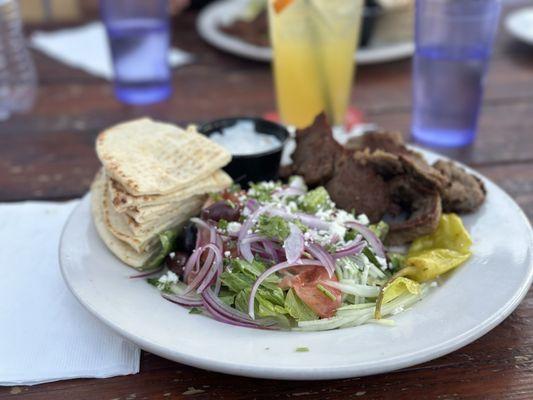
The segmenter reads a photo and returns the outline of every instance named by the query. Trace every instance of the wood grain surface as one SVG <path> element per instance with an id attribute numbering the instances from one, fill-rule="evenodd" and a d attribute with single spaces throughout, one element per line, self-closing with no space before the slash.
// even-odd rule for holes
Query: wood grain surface
<path id="1" fill-rule="evenodd" d="M 176 45 L 195 54 L 195 64 L 175 70 L 173 78 L 174 94 L 170 100 L 156 105 L 141 107 L 126 106 L 115 100 L 110 83 L 65 66 L 38 53 L 34 53 L 40 81 L 39 97 L 35 108 L 28 114 L 15 116 L 0 125 L 0 201 L 15 201 L 35 199 L 61 200 L 82 196 L 99 166 L 92 143 L 100 129 L 116 122 L 144 115 L 180 123 L 199 122 L 230 115 L 260 115 L 275 109 L 271 72 L 268 65 L 240 59 L 213 49 L 199 38 L 194 28 L 195 13 L 189 12 L 176 19 L 174 36 Z M 82 379 L 58 382 L 29 387 L 0 387 L 0 399 L 122 399 L 333 399 L 533 399 L 533 295 L 532 291 L 513 314 L 498 327 L 469 346 L 431 362 L 392 373 L 356 379 L 308 382 L 262 380 L 236 377 L 204 371 L 172 362 L 143 351 L 140 371 L 137 375 L 98 380 Z M 515 42 L 501 29 L 489 74 L 478 138 L 472 148 L 446 153 L 472 166 L 499 184 L 518 202 L 530 219 L 533 215 L 533 48 Z M 411 109 L 411 91 L 410 60 L 358 68 L 352 103 L 364 112 L 366 119 L 389 129 L 400 130 L 408 137 Z M 39 27 L 51 29 L 58 26 Z"/>

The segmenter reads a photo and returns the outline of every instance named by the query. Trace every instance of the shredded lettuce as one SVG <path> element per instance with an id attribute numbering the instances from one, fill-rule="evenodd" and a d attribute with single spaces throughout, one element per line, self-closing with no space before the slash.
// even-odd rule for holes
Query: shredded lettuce
<path id="1" fill-rule="evenodd" d="M 382 241 L 384 241 L 389 230 L 389 226 L 386 222 L 382 221 L 381 221 L 376 224 L 370 225 L 369 227 L 376 235 Z"/>
<path id="2" fill-rule="evenodd" d="M 173 230 L 168 230 L 163 232 L 158 235 L 160 242 L 160 248 L 159 253 L 145 264 L 141 270 L 147 270 L 155 268 L 161 265 L 161 264 L 167 255 L 174 250 L 176 244 L 176 240 L 178 235 L 178 228 Z"/>
<path id="3" fill-rule="evenodd" d="M 306 321 L 318 319 L 318 317 L 312 309 L 299 298 L 292 288 L 287 293 L 284 305 L 289 315 L 297 321 Z"/>

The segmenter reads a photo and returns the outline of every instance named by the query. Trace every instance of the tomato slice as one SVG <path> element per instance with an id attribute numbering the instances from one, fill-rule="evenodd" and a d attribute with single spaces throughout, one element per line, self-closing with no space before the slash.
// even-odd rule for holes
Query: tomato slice
<path id="1" fill-rule="evenodd" d="M 282 12 L 287 6 L 291 4 L 294 0 L 275 0 L 273 5 L 275 10 L 277 14 L 278 13 Z"/>
<path id="2" fill-rule="evenodd" d="M 327 280 L 338 281 L 334 275 L 331 279 L 323 267 L 311 266 L 293 268 L 291 272 L 297 274 L 291 277 L 284 277 L 283 282 L 284 286 L 293 288 L 300 299 L 314 311 L 318 315 L 323 318 L 331 317 L 335 315 L 336 311 L 341 305 L 341 292 L 324 284 Z M 321 284 L 336 298 L 334 300 L 327 296 L 316 287 Z"/>

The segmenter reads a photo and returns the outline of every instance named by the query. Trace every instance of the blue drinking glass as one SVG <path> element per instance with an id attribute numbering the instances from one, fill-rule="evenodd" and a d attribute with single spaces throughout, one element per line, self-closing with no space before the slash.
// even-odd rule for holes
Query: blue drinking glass
<path id="1" fill-rule="evenodd" d="M 172 91 L 170 67 L 168 61 L 168 52 L 170 43 L 169 10 L 168 0 L 100 0 L 101 12 L 108 36 L 113 60 L 115 93 L 118 99 L 125 103 L 132 104 L 147 104 L 161 101 L 169 97 Z"/>
<path id="2" fill-rule="evenodd" d="M 490 58 L 492 45 L 497 28 L 501 7 L 500 0 L 416 0 L 415 23 L 416 51 L 414 61 L 412 133 L 416 141 L 432 146 L 458 147 L 470 144 L 475 139 L 483 92 L 484 81 Z"/>

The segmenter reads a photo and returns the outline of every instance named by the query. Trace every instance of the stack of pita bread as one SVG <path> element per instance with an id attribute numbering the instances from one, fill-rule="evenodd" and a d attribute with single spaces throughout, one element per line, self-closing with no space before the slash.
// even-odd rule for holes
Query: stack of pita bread
<path id="1" fill-rule="evenodd" d="M 173 125 L 143 118 L 114 126 L 99 134 L 96 143 L 96 152 L 103 166 L 92 184 L 92 212 L 97 231 L 110 250 L 121 260 L 134 268 L 145 269 L 153 267 L 150 263 L 161 252 L 159 234 L 178 229 L 193 216 L 199 212 L 209 193 L 223 190 L 231 185 L 232 179 L 220 169 L 231 160 L 231 155 L 223 148 L 199 133 L 192 127 L 185 130 Z"/>

